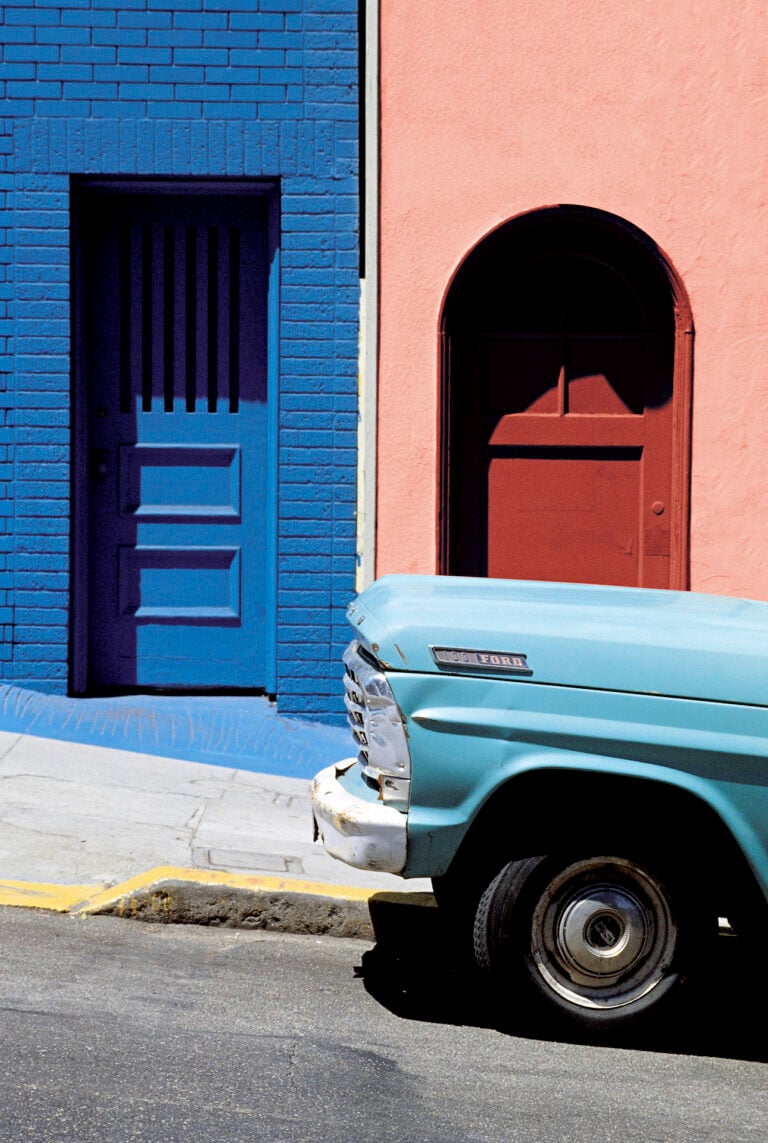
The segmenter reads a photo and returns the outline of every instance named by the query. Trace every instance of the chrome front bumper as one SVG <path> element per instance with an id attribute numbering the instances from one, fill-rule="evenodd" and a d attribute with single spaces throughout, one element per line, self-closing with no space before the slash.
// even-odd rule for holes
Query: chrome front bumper
<path id="1" fill-rule="evenodd" d="M 406 815 L 380 801 L 373 802 L 355 796 L 342 786 L 339 778 L 356 763 L 357 759 L 348 759 L 320 771 L 313 780 L 311 794 L 316 839 L 318 836 L 329 854 L 357 868 L 381 872 L 400 873 L 406 864 Z"/>

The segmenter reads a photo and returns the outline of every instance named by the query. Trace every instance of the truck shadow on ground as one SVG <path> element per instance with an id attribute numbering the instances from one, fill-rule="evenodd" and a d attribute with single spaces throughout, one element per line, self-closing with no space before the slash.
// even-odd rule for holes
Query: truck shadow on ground
<path id="1" fill-rule="evenodd" d="M 738 937 L 721 937 L 707 977 L 694 990 L 684 1012 L 656 1022 L 652 1028 L 635 1028 L 608 1037 L 546 1028 L 520 1010 L 501 1015 L 498 997 L 492 993 L 484 975 L 474 968 L 469 947 L 462 947 L 429 894 L 380 893 L 371 898 L 370 908 L 376 943 L 355 970 L 368 993 L 382 1006 L 402 1019 L 494 1029 L 509 1036 L 668 1053 L 768 1062 L 768 1044 L 764 1034 L 768 995 L 759 953 L 750 958 Z"/>

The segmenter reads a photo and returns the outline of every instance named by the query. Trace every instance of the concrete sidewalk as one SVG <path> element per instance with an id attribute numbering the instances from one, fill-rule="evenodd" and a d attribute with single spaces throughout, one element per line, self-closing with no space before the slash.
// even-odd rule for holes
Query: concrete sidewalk
<path id="1" fill-rule="evenodd" d="M 429 891 L 429 882 L 406 882 L 392 875 L 360 872 L 330 858 L 312 838 L 308 780 L 24 734 L 0 730 L 0 904 L 27 905 L 81 913 L 109 911 L 149 919 L 371 936 L 367 900 L 376 891 Z"/>

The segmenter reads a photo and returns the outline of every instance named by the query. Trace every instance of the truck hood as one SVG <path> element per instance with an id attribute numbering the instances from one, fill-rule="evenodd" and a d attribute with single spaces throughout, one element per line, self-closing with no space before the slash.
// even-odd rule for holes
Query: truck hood
<path id="1" fill-rule="evenodd" d="M 762 706 L 768 705 L 768 603 L 692 593 L 587 585 L 433 576 L 390 576 L 375 581 L 349 608 L 348 617 L 358 639 L 388 670 L 505 678 L 518 685 L 537 683 L 701 699 Z"/>

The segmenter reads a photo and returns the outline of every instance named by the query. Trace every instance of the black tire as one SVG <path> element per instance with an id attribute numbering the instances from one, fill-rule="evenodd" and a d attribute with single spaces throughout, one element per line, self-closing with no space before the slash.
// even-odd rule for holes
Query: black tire
<path id="1" fill-rule="evenodd" d="M 647 865 L 626 857 L 599 856 L 575 858 L 534 857 L 508 863 L 485 890 L 477 909 L 474 928 L 475 959 L 480 967 L 490 972 L 499 999 L 562 1023 L 599 1032 L 626 1027 L 657 1013 L 672 1001 L 685 978 L 684 967 L 695 947 L 697 924 L 675 902 L 675 895 Z"/>

